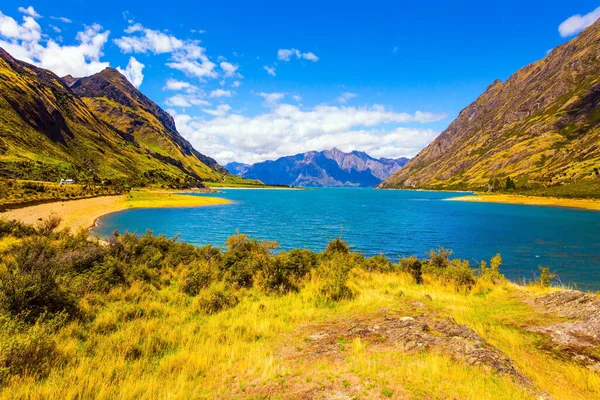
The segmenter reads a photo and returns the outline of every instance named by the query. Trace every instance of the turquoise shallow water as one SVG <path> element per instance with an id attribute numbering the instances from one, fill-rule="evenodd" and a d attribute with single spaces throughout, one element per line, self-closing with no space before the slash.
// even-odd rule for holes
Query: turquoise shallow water
<path id="1" fill-rule="evenodd" d="M 277 190 L 225 190 L 215 196 L 231 199 L 235 204 L 219 206 L 194 208 L 126 210 L 103 217 L 95 229 L 96 234 L 107 237 L 115 230 L 142 233 L 149 229 L 168 236 L 181 235 L 180 240 L 199 245 L 212 244 L 219 246 L 237 230 L 254 237 L 278 241 L 283 249 L 306 248 L 321 251 L 331 239 L 341 235 L 354 249 L 367 255 L 384 254 L 396 261 L 403 256 L 416 255 L 423 258 L 428 250 L 440 246 L 452 249 L 457 257 L 468 259 L 475 266 L 475 262 L 500 253 L 504 259 L 503 272 L 512 280 L 530 279 L 540 264 L 556 271 L 564 283 L 575 282 L 583 289 L 600 290 L 600 212 L 554 207 L 443 201 L 457 195 L 452 193 L 363 189 Z"/>

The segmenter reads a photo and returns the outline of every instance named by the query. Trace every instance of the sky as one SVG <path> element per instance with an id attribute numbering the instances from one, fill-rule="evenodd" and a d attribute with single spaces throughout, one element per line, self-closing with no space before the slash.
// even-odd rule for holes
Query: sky
<path id="1" fill-rule="evenodd" d="M 450 124 L 462 109 L 478 97 L 495 79 L 504 80 L 521 67 L 544 57 L 550 50 L 572 38 L 600 17 L 600 1 L 506 1 L 493 3 L 477 1 L 295 1 L 241 1 L 215 2 L 174 0 L 158 2 L 133 0 L 96 2 L 69 0 L 17 1 L 3 0 L 0 6 L 0 46 L 16 57 L 62 75 L 87 76 L 109 67 L 117 68 L 138 88 L 172 115 L 179 131 L 198 150 L 224 164 L 231 161 L 252 163 L 307 151 L 338 148 L 344 151 L 361 150 L 375 157 L 413 157 Z"/>

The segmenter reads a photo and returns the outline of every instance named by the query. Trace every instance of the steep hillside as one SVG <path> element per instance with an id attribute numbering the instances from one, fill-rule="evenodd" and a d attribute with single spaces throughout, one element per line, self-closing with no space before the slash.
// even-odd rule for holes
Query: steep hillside
<path id="1" fill-rule="evenodd" d="M 136 89 L 116 70 L 109 69 L 87 78 L 79 79 L 67 77 L 64 81 L 51 72 L 17 60 L 0 48 L 0 177 L 54 181 L 64 177 L 70 177 L 82 182 L 91 182 L 109 179 L 137 183 L 158 183 L 172 185 L 196 183 L 205 180 L 220 180 L 228 173 L 213 160 L 199 153 L 177 133 L 171 117 Z"/>
<path id="2" fill-rule="evenodd" d="M 505 82 L 496 81 L 473 103 L 463 110 L 455 121 L 426 148 L 403 168 L 380 186 L 388 188 L 439 188 L 486 189 L 491 178 L 505 179 L 510 176 L 520 189 L 544 188 L 566 194 L 599 196 L 600 192 L 600 105 L 600 22 L 596 22 L 576 38 L 552 51 L 547 57 L 518 71 Z"/>
<path id="3" fill-rule="evenodd" d="M 235 163 L 231 163 L 226 166 L 230 172 L 251 179 L 257 179 L 267 184 L 280 184 L 304 187 L 329 186 L 334 187 L 347 186 L 368 187 L 375 186 L 400 168 L 406 163 L 407 159 L 403 158 L 397 159 L 376 159 L 363 152 L 354 151 L 350 153 L 345 153 L 335 148 L 335 149 L 318 152 L 314 151 L 281 158 L 274 161 L 267 161 L 250 165 Z"/>

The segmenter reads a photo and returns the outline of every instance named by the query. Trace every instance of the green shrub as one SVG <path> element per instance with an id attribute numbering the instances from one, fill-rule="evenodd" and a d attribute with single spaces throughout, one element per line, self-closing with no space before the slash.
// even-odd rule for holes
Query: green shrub
<path id="1" fill-rule="evenodd" d="M 556 273 L 551 272 L 549 268 L 541 266 L 538 266 L 539 271 L 540 269 L 540 274 L 537 280 L 536 279 L 536 284 L 543 287 L 550 287 L 552 283 L 553 280 L 557 277 Z"/>
<path id="2" fill-rule="evenodd" d="M 504 275 L 500 273 L 499 269 L 502 263 L 502 259 L 499 253 L 490 260 L 490 267 L 487 267 L 487 263 L 484 261 L 481 262 L 481 268 L 479 274 L 479 278 L 492 283 L 497 284 L 505 280 Z"/>
<path id="3" fill-rule="evenodd" d="M 337 238 L 331 241 L 330 241 L 326 247 L 325 252 L 327 254 L 336 253 L 347 254 L 350 252 L 350 248 L 347 243 L 339 238 Z"/>
<path id="4" fill-rule="evenodd" d="M 241 234 L 237 234 L 228 238 L 226 242 L 226 250 L 223 256 L 223 260 L 221 265 L 224 278 L 228 283 L 237 287 L 251 287 L 254 282 L 254 277 L 257 272 L 261 270 L 265 271 L 271 268 L 269 264 L 273 262 L 270 251 L 278 246 L 276 242 L 260 241 L 256 239 L 249 239 L 247 235 Z"/>
<path id="5" fill-rule="evenodd" d="M 210 287 L 205 290 L 201 291 L 197 298 L 196 307 L 199 311 L 205 314 L 214 314 L 227 309 L 235 307 L 238 304 L 239 300 L 223 282 L 219 282 L 217 283 L 213 283 Z"/>
<path id="6" fill-rule="evenodd" d="M 437 278 L 446 284 L 453 284 L 459 287 L 465 287 L 470 288 L 475 282 L 475 276 L 467 260 L 454 259 L 450 259 L 452 252 L 441 247 L 436 251 L 432 249 L 429 253 L 429 259 L 422 262 L 422 269 L 423 273 L 431 275 Z"/>
<path id="7" fill-rule="evenodd" d="M 350 270 L 354 267 L 351 254 L 338 253 L 323 259 L 318 268 L 318 274 L 323 281 L 319 294 L 319 300 L 326 302 L 334 302 L 346 299 L 350 299 L 354 297 L 354 292 L 349 288 L 347 284 Z"/>
<path id="8" fill-rule="evenodd" d="M 20 238 L 33 235 L 37 232 L 33 227 L 22 223 L 16 220 L 7 220 L 6 218 L 0 217 L 0 238 L 11 235 Z"/>
<path id="9" fill-rule="evenodd" d="M 257 271 L 256 281 L 259 287 L 268 292 L 273 292 L 282 294 L 299 290 L 301 281 L 308 273 L 312 269 L 316 267 L 317 263 L 317 256 L 312 252 L 308 250 L 295 249 L 288 252 L 283 252 L 272 258 L 271 262 L 263 263 L 263 268 Z"/>
<path id="10" fill-rule="evenodd" d="M 189 295 L 194 296 L 198 295 L 201 289 L 207 288 L 210 284 L 219 279 L 219 272 L 217 267 L 211 262 L 203 260 L 199 261 L 196 261 L 189 264 L 183 274 L 183 282 L 181 282 L 180 287 L 183 292 Z"/>
<path id="11" fill-rule="evenodd" d="M 366 271 L 371 272 L 393 272 L 396 268 L 392 262 L 383 255 L 378 255 L 365 259 L 363 263 L 363 267 Z"/>
<path id="12" fill-rule="evenodd" d="M 409 273 L 413 278 L 417 284 L 423 283 L 422 274 L 422 264 L 416 256 L 412 256 L 410 257 L 401 259 L 399 265 L 400 270 L 403 272 Z"/>
<path id="13" fill-rule="evenodd" d="M 39 222 L 37 226 L 37 230 L 40 235 L 47 236 L 51 235 L 60 225 L 61 221 L 61 217 L 55 214 L 52 214 L 45 219 Z"/>
<path id="14" fill-rule="evenodd" d="M 28 321 L 33 321 L 43 314 L 54 314 L 65 311 L 73 315 L 77 310 L 77 300 L 72 292 L 63 288 L 59 281 L 64 271 L 56 256 L 56 250 L 47 238 L 34 237 L 26 239 L 20 244 L 11 248 L 12 259 L 8 259 L 0 268 L 0 305 L 13 315 L 23 314 Z"/>

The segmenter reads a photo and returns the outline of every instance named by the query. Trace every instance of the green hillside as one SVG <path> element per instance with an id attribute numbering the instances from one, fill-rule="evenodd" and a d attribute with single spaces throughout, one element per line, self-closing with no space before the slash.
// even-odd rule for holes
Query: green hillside
<path id="1" fill-rule="evenodd" d="M 120 181 L 133 185 L 158 184 L 173 186 L 198 185 L 205 181 L 228 181 L 234 179 L 214 160 L 198 152 L 177 132 L 173 119 L 157 105 L 132 86 L 123 75 L 113 69 L 107 69 L 95 75 L 80 79 L 69 77 L 62 79 L 50 72 L 17 60 L 0 48 L 0 178 L 54 181 L 68 177 L 80 182 Z"/>

